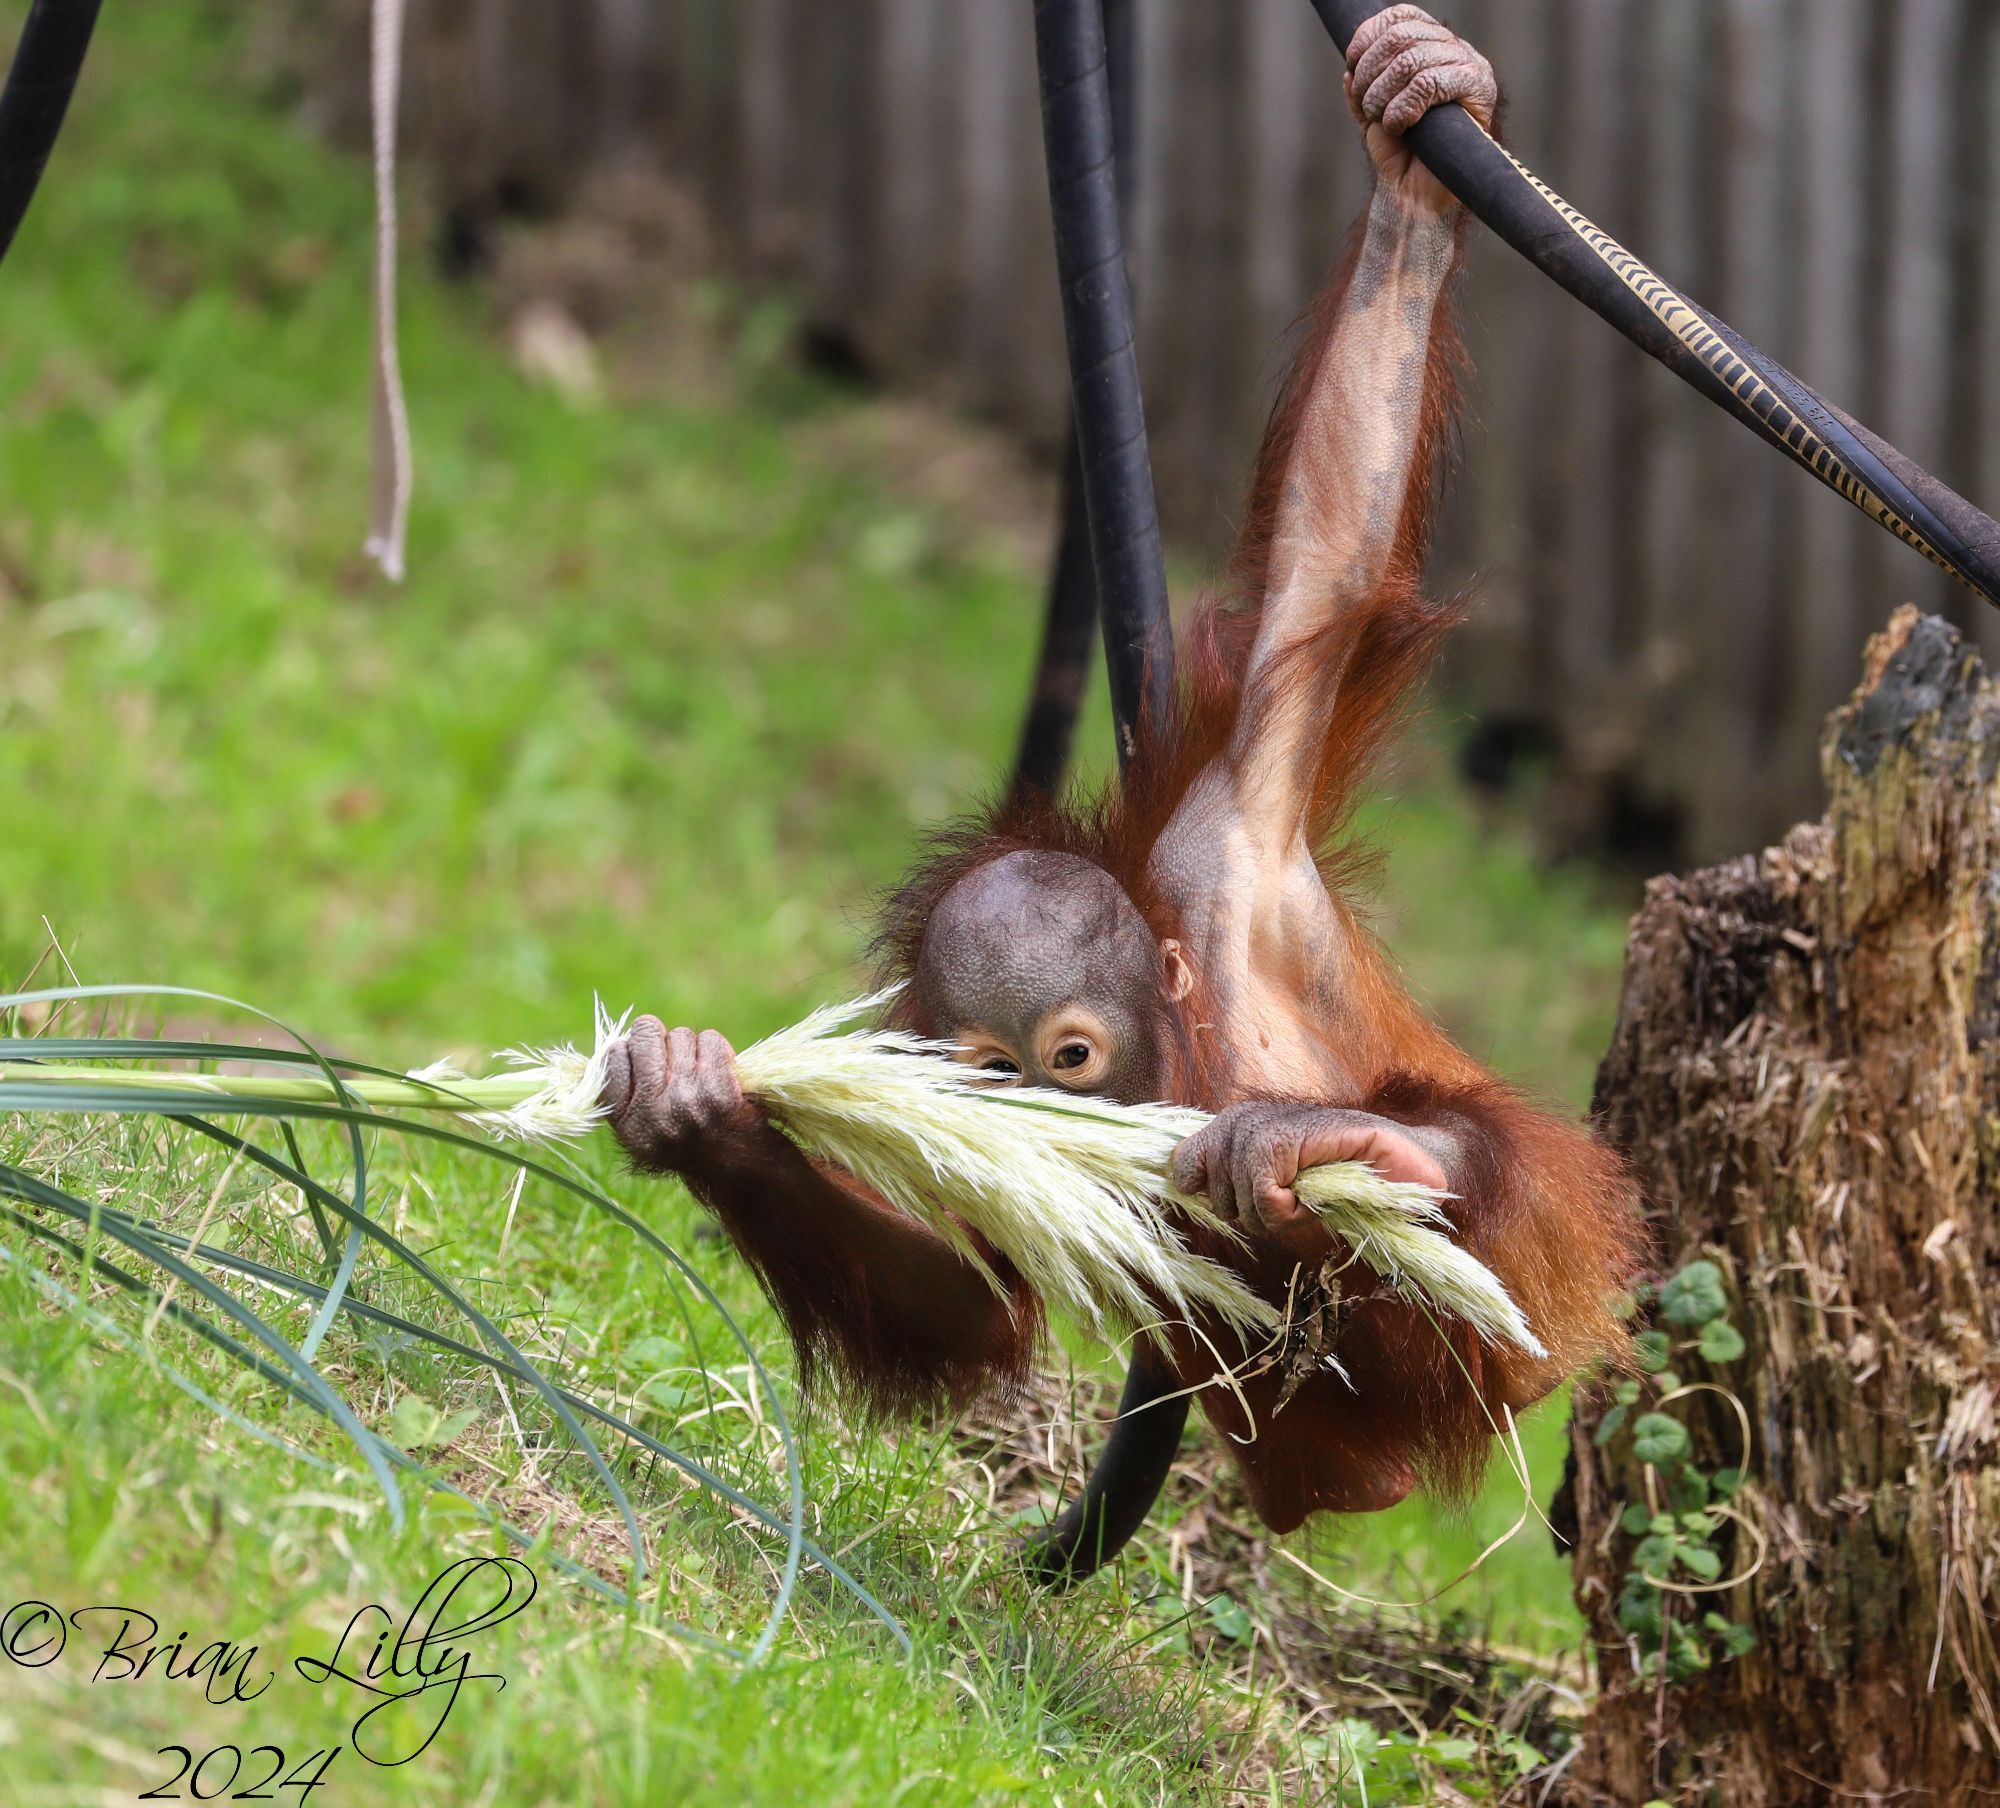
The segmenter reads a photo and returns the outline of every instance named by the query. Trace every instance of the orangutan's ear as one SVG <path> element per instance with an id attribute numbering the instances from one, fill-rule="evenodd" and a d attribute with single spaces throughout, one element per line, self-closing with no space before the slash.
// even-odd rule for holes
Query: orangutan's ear
<path id="1" fill-rule="evenodd" d="M 1180 942 L 1170 938 L 1162 941 L 1160 945 L 1163 973 L 1163 990 L 1167 1001 L 1178 1004 L 1187 998 L 1194 986 L 1194 975 Z"/>

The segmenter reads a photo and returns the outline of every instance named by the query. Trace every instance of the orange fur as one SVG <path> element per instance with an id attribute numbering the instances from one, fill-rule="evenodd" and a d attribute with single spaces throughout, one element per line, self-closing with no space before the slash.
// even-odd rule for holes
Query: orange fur
<path id="1" fill-rule="evenodd" d="M 1462 1051 L 1418 1008 L 1348 900 L 1361 856 L 1344 829 L 1364 775 L 1461 608 L 1425 601 L 1421 578 L 1455 411 L 1460 348 L 1448 306 L 1440 308 L 1429 351 L 1418 444 L 1387 576 L 1374 598 L 1307 641 L 1275 673 L 1275 685 L 1338 686 L 1339 705 L 1311 776 L 1307 822 L 1347 940 L 1342 992 L 1315 1041 L 1327 1051 L 1315 1101 L 1368 1109 L 1405 1124 L 1447 1127 L 1470 1152 L 1453 1216 L 1459 1238 L 1503 1277 L 1551 1354 L 1541 1362 L 1486 1349 L 1462 1325 L 1436 1325 L 1418 1308 L 1385 1298 L 1356 1306 L 1338 1350 L 1355 1386 L 1317 1375 L 1279 1412 L 1275 1374 L 1246 1382 L 1251 1418 L 1228 1390 L 1207 1385 L 1200 1396 L 1213 1421 L 1235 1440 L 1256 1509 L 1273 1529 L 1288 1530 L 1311 1512 L 1387 1506 L 1419 1479 L 1461 1497 L 1478 1481 L 1499 1416 L 1542 1397 L 1581 1362 L 1618 1349 L 1623 1335 L 1606 1302 L 1637 1270 L 1642 1236 L 1632 1188 L 1616 1157 L 1584 1129 L 1535 1108 Z M 1203 607 L 1188 631 L 1171 719 L 1146 724 L 1124 790 L 1076 800 L 1016 799 L 945 830 L 885 906 L 875 947 L 887 978 L 911 976 L 931 912 L 954 883 L 981 864 L 1020 848 L 1054 849 L 1092 860 L 1118 880 L 1162 939 L 1181 931 L 1150 866 L 1155 844 L 1195 778 L 1228 748 L 1243 701 L 1243 676 L 1269 575 L 1278 500 L 1355 259 L 1358 238 L 1312 311 L 1257 459 L 1226 593 Z M 1253 1026 L 1233 1023 L 1197 979 L 1196 992 L 1177 1009 L 1161 1005 L 1180 1100 L 1216 1110 L 1234 1101 L 1232 1044 L 1247 1045 Z M 1293 1279 L 1289 1263 L 1195 1233 L 1277 1303 Z M 1209 1381 L 1216 1359 L 1187 1337 L 1174 1351 L 1183 1386 Z M 1308 1010 L 1310 974 L 1283 974 L 1288 996 Z M 922 999 L 909 995 L 905 1020 L 935 1034 L 955 1027 L 922 1022 Z"/>

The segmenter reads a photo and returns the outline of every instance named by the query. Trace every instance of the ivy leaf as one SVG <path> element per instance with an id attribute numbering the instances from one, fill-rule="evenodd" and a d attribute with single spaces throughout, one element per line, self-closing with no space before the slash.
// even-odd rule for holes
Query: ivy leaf
<path id="1" fill-rule="evenodd" d="M 1719 1613 L 1712 1611 L 1704 1614 L 1702 1624 L 1715 1635 L 1729 1658 L 1739 1658 L 1755 1648 L 1757 1641 L 1755 1633 L 1749 1626 L 1729 1620 Z"/>
<path id="2" fill-rule="evenodd" d="M 1670 1368 L 1663 1368 L 1654 1377 L 1655 1384 L 1662 1395 L 1674 1392 L 1681 1386 L 1680 1378 L 1677 1372 Z"/>
<path id="3" fill-rule="evenodd" d="M 1662 1312 L 1672 1324 L 1699 1326 L 1724 1315 L 1729 1307 L 1720 1268 L 1712 1261 L 1700 1259 L 1686 1265 L 1663 1286 L 1660 1297 Z"/>
<path id="4" fill-rule="evenodd" d="M 1703 1582 L 1713 1582 L 1719 1577 L 1721 1569 L 1721 1555 L 1706 1545 L 1684 1544 L 1677 1553 L 1680 1563 Z"/>
<path id="5" fill-rule="evenodd" d="M 1634 1451 L 1643 1462 L 1658 1466 L 1685 1455 L 1690 1446 L 1688 1433 L 1680 1421 L 1668 1415 L 1656 1412 L 1643 1415 L 1634 1424 Z"/>
<path id="6" fill-rule="evenodd" d="M 1617 1609 L 1617 1620 L 1621 1629 L 1642 1639 L 1657 1640 L 1661 1631 L 1661 1604 L 1659 1592 L 1636 1575 L 1628 1578 Z"/>
<path id="7" fill-rule="evenodd" d="M 1636 1403 L 1640 1396 L 1640 1385 L 1637 1381 L 1629 1380 L 1619 1384 L 1614 1393 L 1614 1398 L 1618 1404 L 1628 1406 Z"/>
<path id="8" fill-rule="evenodd" d="M 1656 1329 L 1640 1333 L 1633 1341 L 1634 1357 L 1641 1369 L 1649 1373 L 1655 1373 L 1667 1366 L 1671 1352 L 1671 1337 L 1665 1332 Z"/>
<path id="9" fill-rule="evenodd" d="M 1655 1534 L 1641 1541 L 1634 1551 L 1633 1567 L 1641 1576 L 1662 1577 L 1670 1570 L 1675 1556 L 1675 1540 L 1669 1536 Z"/>
<path id="10" fill-rule="evenodd" d="M 1708 1363 L 1717 1365 L 1734 1362 L 1745 1353 L 1745 1341 L 1740 1332 L 1725 1319 L 1717 1318 L 1703 1325 L 1698 1340 L 1699 1353 Z"/>
<path id="11" fill-rule="evenodd" d="M 1711 1667 L 1711 1659 L 1707 1648 L 1689 1631 L 1677 1626 L 1671 1636 L 1668 1672 L 1670 1679 L 1678 1683 Z"/>
<path id="12" fill-rule="evenodd" d="M 1682 1464 L 1670 1484 L 1669 1493 L 1674 1510 L 1694 1516 L 1707 1505 L 1711 1492 L 1708 1478 L 1690 1464 Z M 1701 1521 L 1706 1528 L 1707 1522 L 1704 1514 Z"/>
<path id="13" fill-rule="evenodd" d="M 1735 1495 L 1742 1487 L 1745 1479 L 1741 1469 L 1728 1467 L 1716 1471 L 1710 1480 L 1713 1490 L 1718 1497 L 1726 1499 Z"/>
<path id="14" fill-rule="evenodd" d="M 1596 1447 L 1604 1448 L 1620 1429 L 1629 1415 L 1629 1408 L 1621 1404 L 1612 1407 L 1603 1415 L 1595 1431 L 1593 1440 Z"/>
<path id="15" fill-rule="evenodd" d="M 1621 1529 L 1629 1535 L 1637 1536 L 1649 1529 L 1653 1522 L 1653 1515 L 1649 1507 L 1643 1502 L 1634 1502 L 1626 1506 L 1620 1518 Z"/>

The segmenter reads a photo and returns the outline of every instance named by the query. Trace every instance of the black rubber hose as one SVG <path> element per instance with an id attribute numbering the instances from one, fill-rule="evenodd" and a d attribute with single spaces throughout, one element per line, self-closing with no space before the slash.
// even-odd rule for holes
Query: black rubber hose
<path id="1" fill-rule="evenodd" d="M 1132 754 L 1143 720 L 1164 720 L 1173 691 L 1172 631 L 1141 394 L 1117 190 L 1114 117 L 1108 80 L 1105 24 L 1099 0 L 1036 0 L 1034 13 L 1043 127 L 1058 273 L 1084 496 L 1122 770 Z"/>
<path id="2" fill-rule="evenodd" d="M 1459 105 L 1432 108 L 1405 136 L 1418 158 L 1488 229 L 1644 350 L 1891 532 L 1991 603 L 2000 604 L 2000 525 L 1707 313 L 1556 195 L 1498 144 Z M 1377 0 L 1311 0 L 1342 56 L 1361 25 L 1383 9 Z"/>
<path id="3" fill-rule="evenodd" d="M 1041 645 L 1025 711 L 1009 791 L 1016 803 L 1057 794 L 1068 768 L 1099 627 L 1096 584 L 1092 562 L 1080 453 L 1072 424 L 1066 446 L 1059 488 L 1057 545 L 1049 577 Z"/>
<path id="4" fill-rule="evenodd" d="M 0 260 L 4 260 L 37 187 L 61 127 L 82 68 L 99 10 L 101 0 L 36 0 L 23 29 L 4 89 L 0 91 Z"/>
<path id="5" fill-rule="evenodd" d="M 1064 478 L 1064 519 L 1040 665 L 1013 782 L 1051 793 L 1060 781 L 1083 692 L 1093 613 L 1102 626 L 1121 772 L 1131 759 L 1143 720 L 1163 720 L 1173 692 L 1173 636 L 1145 428 L 1123 243 L 1123 209 L 1130 206 L 1136 98 L 1131 0 L 1037 0 L 1035 18 L 1049 184 L 1073 394 L 1073 443 Z M 1142 1344 L 1130 1362 L 1117 1419 L 1080 1496 L 1023 1548 L 1024 1565 L 1045 1585 L 1068 1588 L 1114 1557 L 1146 1519 L 1169 1472 L 1190 1409 L 1173 1374 Z"/>
<path id="6" fill-rule="evenodd" d="M 1058 538 L 1046 596 L 1043 635 L 1010 783 L 1010 795 L 1017 801 L 1056 794 L 1067 772 L 1099 627 L 1096 581 L 1092 563 L 1081 459 L 1073 408 L 1066 432 L 1058 502 Z M 1134 0 L 1103 0 L 1102 9 L 1107 50 L 1107 75 L 1113 122 L 1114 166 L 1121 231 L 1129 237 L 1135 201 L 1136 88 Z M 1141 680 L 1129 687 L 1135 695 L 1144 688 Z"/>
<path id="7" fill-rule="evenodd" d="M 1036 1580 L 1059 1590 L 1087 1577 L 1118 1553 L 1146 1518 L 1167 1478 L 1190 1409 L 1187 1397 L 1170 1399 L 1180 1385 L 1155 1351 L 1143 1341 L 1135 1347 L 1120 1404 L 1120 1416 L 1112 1426 L 1106 1445 L 1081 1494 L 1054 1523 L 1025 1546 L 1024 1562 Z"/>

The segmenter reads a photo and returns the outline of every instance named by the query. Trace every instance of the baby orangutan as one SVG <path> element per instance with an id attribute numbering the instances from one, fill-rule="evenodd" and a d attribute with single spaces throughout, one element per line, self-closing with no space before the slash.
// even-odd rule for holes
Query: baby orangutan
<path id="1" fill-rule="evenodd" d="M 1317 303 L 1259 453 L 1227 589 L 1191 626 L 1173 720 L 1147 724 L 1125 788 L 1084 807 L 1037 801 L 946 832 L 889 903 L 877 942 L 888 976 L 906 979 L 902 1022 L 964 1045 L 964 1057 L 1006 1081 L 1205 1107 L 1218 1115 L 1174 1155 L 1177 1179 L 1248 1233 L 1241 1245 L 1191 1226 L 1187 1236 L 1278 1304 L 1337 1252 L 1291 1188 L 1304 1167 L 1347 1158 L 1449 1193 L 1454 1234 L 1503 1278 L 1549 1352 L 1543 1360 L 1496 1348 L 1351 1274 L 1338 1312 L 1337 1373 L 1280 1374 L 1213 1325 L 1175 1332 L 1143 1396 L 1190 1387 L 1235 1448 L 1255 1511 L 1280 1533 L 1314 1512 L 1385 1509 L 1423 1481 L 1460 1493 L 1476 1479 L 1502 1411 L 1524 1408 L 1620 1335 L 1606 1305 L 1636 1261 L 1639 1213 L 1620 1163 L 1584 1129 L 1533 1108 L 1452 1043 L 1415 1005 L 1349 903 L 1341 828 L 1363 769 L 1457 615 L 1420 594 L 1436 467 L 1453 412 L 1457 348 L 1448 301 L 1464 238 L 1455 203 L 1400 143 L 1427 108 L 1455 100 L 1490 126 L 1498 94 L 1486 59 L 1414 5 L 1373 18 L 1349 47 L 1347 93 L 1377 175 L 1373 197 L 1342 267 Z M 1041 1330 L 1039 1303 L 997 1255 L 1005 1297 L 946 1241 L 800 1153 L 738 1090 L 726 1041 L 642 1018 L 615 1059 L 606 1092 L 615 1132 L 640 1168 L 679 1173 L 722 1222 L 787 1319 L 805 1365 L 829 1364 L 879 1408 L 952 1403 L 1025 1373 Z M 1150 1506 L 1180 1421 L 1160 1413 L 1166 1436 L 1098 1529 L 1088 1565 L 1115 1549 Z M 1214 1383 L 1222 1360 L 1249 1370 L 1236 1389 Z"/>

